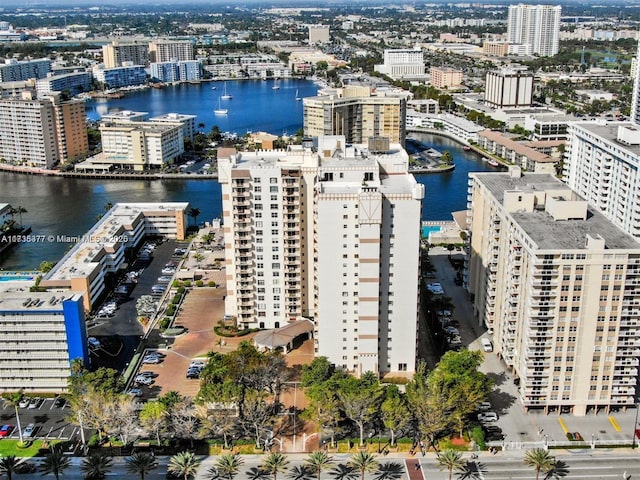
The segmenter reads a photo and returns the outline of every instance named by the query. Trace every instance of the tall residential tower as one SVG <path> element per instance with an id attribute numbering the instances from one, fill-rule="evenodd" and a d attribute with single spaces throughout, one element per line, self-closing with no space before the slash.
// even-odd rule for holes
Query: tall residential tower
<path id="1" fill-rule="evenodd" d="M 508 13 L 507 40 L 510 45 L 520 45 L 525 48 L 518 50 L 527 55 L 553 56 L 558 53 L 561 10 L 561 6 L 543 5 L 533 5 L 520 4 L 509 6 Z"/>

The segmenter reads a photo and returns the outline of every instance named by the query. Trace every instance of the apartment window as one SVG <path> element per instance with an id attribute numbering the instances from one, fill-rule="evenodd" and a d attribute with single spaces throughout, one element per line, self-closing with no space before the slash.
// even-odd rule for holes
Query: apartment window
<path id="1" fill-rule="evenodd" d="M 273 184 L 277 184 L 278 180 L 277 178 L 272 178 L 274 177 L 270 178 L 270 183 Z"/>
<path id="2" fill-rule="evenodd" d="M 271 186 L 270 188 L 270 192 L 272 193 L 276 193 L 278 191 L 278 187 L 276 186 Z"/>
<path id="3" fill-rule="evenodd" d="M 255 186 L 254 188 L 254 192 L 258 193 L 261 192 L 261 186 Z"/>

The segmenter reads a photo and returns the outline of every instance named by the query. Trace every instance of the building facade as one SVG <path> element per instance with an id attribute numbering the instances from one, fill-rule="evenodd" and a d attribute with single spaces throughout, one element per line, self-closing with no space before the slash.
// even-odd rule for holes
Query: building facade
<path id="1" fill-rule="evenodd" d="M 102 47 L 104 65 L 106 69 L 120 67 L 126 64 L 139 65 L 147 65 L 149 62 L 149 43 L 122 43 L 114 40 L 112 43 Z"/>
<path id="2" fill-rule="evenodd" d="M 370 149 L 364 145 L 350 146 L 342 136 L 318 138 L 313 148 L 302 148 L 286 151 L 241 152 L 219 160 L 219 180 L 222 185 L 228 288 L 225 312 L 236 317 L 241 325 L 263 328 L 276 328 L 304 318 L 313 319 L 315 324 L 316 354 L 329 357 L 331 362 L 357 374 L 371 371 L 377 374 L 415 371 L 419 262 L 420 212 L 424 189 L 408 172 L 408 155 L 398 144 L 392 144 L 385 153 L 369 154 Z"/>
<path id="3" fill-rule="evenodd" d="M 140 65 L 128 66 L 112 68 L 95 68 L 93 71 L 93 75 L 95 79 L 103 84 L 108 89 L 119 88 L 131 86 L 144 85 L 147 81 L 147 75 L 144 67 Z"/>
<path id="4" fill-rule="evenodd" d="M 558 53 L 561 11 L 561 6 L 543 5 L 531 5 L 520 4 L 508 6 L 507 40 L 509 44 L 520 45 L 524 48 L 521 53 L 527 55 L 553 56 Z"/>
<path id="5" fill-rule="evenodd" d="M 309 44 L 324 43 L 329 43 L 330 39 L 330 27 L 323 25 L 312 25 L 308 27 L 308 38 Z"/>
<path id="6" fill-rule="evenodd" d="M 634 80 L 634 87 L 632 97 L 630 120 L 637 125 L 640 125 L 640 41 L 638 44 L 638 51 L 635 60 L 632 64 L 631 75 Z"/>
<path id="7" fill-rule="evenodd" d="M 594 122 L 592 123 L 570 123 L 568 132 L 569 136 L 565 151 L 563 177 L 566 184 L 598 209 L 613 223 L 635 237 L 640 239 L 640 199 L 635 190 L 640 181 L 638 170 L 640 166 L 640 130 L 635 124 L 620 122 Z"/>
<path id="8" fill-rule="evenodd" d="M 390 142 L 404 144 L 406 132 L 405 125 L 406 101 L 403 97 L 352 96 L 343 94 L 303 98 L 303 121 L 305 135 L 310 136 L 335 135 L 344 135 L 349 143 L 366 143 L 371 137 L 383 137 L 388 138 Z"/>
<path id="9" fill-rule="evenodd" d="M 5 59 L 5 63 L 0 66 L 0 82 L 8 82 L 29 80 L 34 78 L 37 79 L 45 78 L 51 70 L 51 60 L 47 59 L 42 59 L 23 61 L 19 61 L 12 59 Z"/>
<path id="10" fill-rule="evenodd" d="M 193 43 L 189 40 L 154 40 L 149 45 L 149 54 L 150 62 L 155 63 L 159 63 L 173 61 L 177 62 L 194 60 Z"/>
<path id="11" fill-rule="evenodd" d="M 384 50 L 383 64 L 374 66 L 375 71 L 379 72 L 388 76 L 395 80 L 406 78 L 424 78 L 425 74 L 425 70 L 424 55 L 421 49 L 394 49 L 390 50 Z"/>
<path id="12" fill-rule="evenodd" d="M 175 62 L 174 61 L 159 63 L 151 63 L 150 67 L 151 77 L 163 82 L 179 82 L 198 81 L 202 79 L 202 71 L 203 73 L 202 63 L 198 60 Z"/>
<path id="13" fill-rule="evenodd" d="M 74 292 L 56 293 L 51 292 L 43 293 L 4 291 L 0 297 L 0 339 L 2 346 L 2 354 L 0 358 L 0 392 L 18 392 L 60 393 L 67 390 L 72 361 L 79 360 L 85 367 L 89 368 L 89 356 L 82 295 Z"/>
<path id="14" fill-rule="evenodd" d="M 503 69 L 498 71 L 491 71 L 486 73 L 485 91 L 484 102 L 497 108 L 531 106 L 533 102 L 533 82 L 534 78 L 532 73 L 507 69 Z"/>
<path id="15" fill-rule="evenodd" d="M 463 72 L 460 70 L 450 68 L 436 67 L 431 67 L 430 71 L 431 81 L 431 85 L 439 89 L 446 89 L 454 87 L 458 87 L 462 84 L 463 76 Z"/>
<path id="16" fill-rule="evenodd" d="M 640 355 L 639 311 L 636 306 L 640 300 L 640 244 L 631 236 L 613 224 L 568 187 L 551 175 L 521 174 L 517 167 L 507 173 L 470 173 L 469 207 L 471 211 L 471 228 L 468 288 L 474 299 L 474 312 L 479 322 L 487 327 L 493 338 L 495 349 L 519 381 L 519 400 L 526 409 L 543 409 L 548 412 L 568 410 L 578 415 L 634 405 Z"/>
<path id="17" fill-rule="evenodd" d="M 76 72 L 64 74 L 49 76 L 36 81 L 36 92 L 40 95 L 48 94 L 54 92 L 61 92 L 66 91 L 72 96 L 76 95 L 83 92 L 87 92 L 91 90 L 92 75 L 88 72 Z"/>
<path id="18" fill-rule="evenodd" d="M 179 124 L 183 130 L 183 139 L 192 141 L 196 130 L 195 121 L 197 117 L 194 115 L 190 115 L 174 113 L 169 113 L 151 118 L 148 121 L 158 123 Z"/>

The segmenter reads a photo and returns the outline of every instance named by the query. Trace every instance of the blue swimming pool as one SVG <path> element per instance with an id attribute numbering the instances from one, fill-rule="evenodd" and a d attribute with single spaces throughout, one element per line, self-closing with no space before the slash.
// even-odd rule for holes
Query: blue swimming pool
<path id="1" fill-rule="evenodd" d="M 34 276 L 14 275 L 6 275 L 4 276 L 0 275 L 0 282 L 17 281 L 29 281 L 34 280 Z"/>
<path id="2" fill-rule="evenodd" d="M 422 231 L 421 236 L 424 238 L 428 238 L 430 233 L 433 232 L 440 232 L 441 228 L 441 226 L 437 225 L 423 225 L 422 227 Z"/>

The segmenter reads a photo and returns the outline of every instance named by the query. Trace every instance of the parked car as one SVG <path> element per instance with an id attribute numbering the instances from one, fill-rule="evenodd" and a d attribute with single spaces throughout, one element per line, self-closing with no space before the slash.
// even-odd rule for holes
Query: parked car
<path id="1" fill-rule="evenodd" d="M 142 395 L 142 390 L 139 388 L 132 388 L 128 390 L 125 392 L 129 395 L 136 397 L 141 397 Z"/>
<path id="2" fill-rule="evenodd" d="M 164 292 L 166 289 L 166 284 L 164 285 L 158 284 L 154 284 L 151 289 L 153 293 L 160 293 L 158 294 L 164 293 Z"/>
<path id="3" fill-rule="evenodd" d="M 482 348 L 485 352 L 491 352 L 493 351 L 493 347 L 492 343 L 489 339 L 485 338 L 481 338 L 481 342 Z"/>
<path id="4" fill-rule="evenodd" d="M 87 339 L 88 345 L 92 348 L 99 348 L 101 345 L 100 341 L 97 338 L 93 337 L 88 337 Z"/>
<path id="5" fill-rule="evenodd" d="M 486 411 L 488 412 L 479 413 L 477 417 L 479 422 L 493 422 L 498 420 L 498 416 L 496 412 L 490 411 Z"/>
<path id="6" fill-rule="evenodd" d="M 146 385 L 151 385 L 154 381 L 151 377 L 139 375 L 134 378 L 134 382 L 137 384 Z"/>
<path id="7" fill-rule="evenodd" d="M 189 368 L 195 367 L 198 368 L 204 368 L 205 366 L 205 361 L 201 360 L 194 360 L 189 364 Z"/>
<path id="8" fill-rule="evenodd" d="M 33 397 L 30 401 L 28 407 L 30 409 L 36 409 L 40 407 L 44 400 L 41 398 L 37 397 Z"/>
<path id="9" fill-rule="evenodd" d="M 8 437 L 13 431 L 15 427 L 14 426 L 9 424 L 6 424 L 1 427 L 0 428 L 0 437 Z"/>
<path id="10" fill-rule="evenodd" d="M 20 408 L 27 408 L 30 402 L 30 398 L 28 397 L 24 397 L 19 401 L 18 406 Z"/>
<path id="11" fill-rule="evenodd" d="M 28 438 L 32 438 L 30 437 L 34 436 L 36 430 L 36 426 L 33 424 L 28 424 L 25 428 L 23 432 L 23 437 Z"/>
<path id="12" fill-rule="evenodd" d="M 160 363 L 160 358 L 157 356 L 145 356 L 144 358 L 143 356 L 142 363 L 145 364 L 156 364 Z"/>
<path id="13" fill-rule="evenodd" d="M 478 410 L 481 412 L 486 412 L 491 410 L 491 406 L 492 407 L 490 402 L 481 402 L 478 406 Z"/>
<path id="14" fill-rule="evenodd" d="M 142 377 L 142 376 L 151 378 L 155 378 L 156 376 L 157 375 L 153 372 L 149 371 L 141 371 L 135 376 L 138 377 Z"/>
<path id="15" fill-rule="evenodd" d="M 172 275 L 176 272 L 176 268 L 174 267 L 166 267 L 162 269 L 161 272 L 164 275 Z"/>
<path id="16" fill-rule="evenodd" d="M 188 369 L 186 374 L 186 378 L 191 379 L 197 379 L 200 377 L 201 371 L 200 369 L 196 368 L 192 368 Z"/>
<path id="17" fill-rule="evenodd" d="M 171 282 L 173 277 L 169 275 L 164 275 L 157 278 L 157 282 L 160 284 L 164 284 L 169 283 Z"/>
<path id="18" fill-rule="evenodd" d="M 57 396 L 54 401 L 53 406 L 56 408 L 63 408 L 66 404 L 66 400 L 65 398 L 61 396 Z"/>

